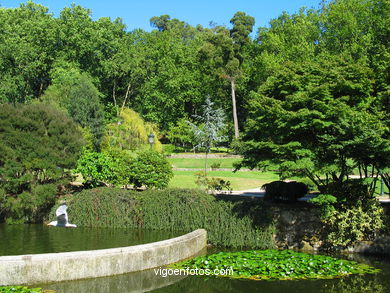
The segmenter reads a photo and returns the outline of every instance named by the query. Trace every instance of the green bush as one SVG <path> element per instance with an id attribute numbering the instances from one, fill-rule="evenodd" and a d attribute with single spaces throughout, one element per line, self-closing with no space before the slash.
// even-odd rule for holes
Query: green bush
<path id="1" fill-rule="evenodd" d="M 221 162 L 213 162 L 210 166 L 212 170 L 220 168 L 221 164 Z"/>
<path id="2" fill-rule="evenodd" d="M 313 198 L 308 201 L 309 202 L 321 208 L 321 219 L 325 219 L 332 215 L 335 210 L 334 204 L 338 203 L 337 202 L 337 198 L 331 195 L 323 194 L 321 194 Z"/>
<path id="3" fill-rule="evenodd" d="M 208 239 L 211 244 L 232 247 L 251 247 L 264 249 L 274 247 L 273 237 L 274 227 L 270 219 L 267 215 L 267 210 L 260 205 L 227 202 L 220 200 L 199 190 L 183 189 L 148 190 L 140 192 L 105 187 L 82 191 L 67 199 L 69 218 L 79 226 L 98 227 L 121 227 L 179 231 L 186 233 L 202 227 L 208 231 Z M 54 207 L 50 215 L 56 211 Z"/>
<path id="4" fill-rule="evenodd" d="M 131 161 L 128 167 L 130 182 L 135 187 L 139 187 L 144 186 L 148 188 L 164 188 L 168 186 L 169 182 L 173 177 L 172 167 L 165 157 L 161 154 L 154 151 L 148 150 L 140 153 L 135 159 Z"/>
<path id="5" fill-rule="evenodd" d="M 164 154 L 169 155 L 175 152 L 175 146 L 172 144 L 162 144 L 162 149 Z"/>
<path id="6" fill-rule="evenodd" d="M 308 191 L 308 187 L 304 183 L 300 182 L 291 182 L 277 181 L 273 181 L 262 186 L 265 190 L 265 200 L 283 201 L 295 202 L 297 199 L 306 195 Z"/>
<path id="7" fill-rule="evenodd" d="M 358 241 L 374 239 L 376 234 L 384 228 L 384 213 L 383 209 L 378 202 L 369 191 L 368 187 L 362 180 L 351 180 L 342 184 L 338 183 L 331 183 L 326 190 L 333 195 L 322 194 L 310 200 L 310 202 L 320 207 L 322 217 L 322 221 L 325 225 L 326 235 L 326 240 L 330 246 L 340 246 L 345 247 L 353 245 Z"/>
<path id="8" fill-rule="evenodd" d="M 364 208 L 361 206 L 355 206 L 340 210 L 334 210 L 324 221 L 328 227 L 327 241 L 334 246 L 341 246 L 346 247 L 354 244 L 358 241 L 365 240 L 373 240 L 375 236 L 383 227 L 383 210 L 379 203 L 373 202 L 371 206 Z"/>
<path id="9" fill-rule="evenodd" d="M 30 288 L 23 286 L 0 286 L 0 293 L 53 293 L 56 291 L 48 290 L 44 290 L 40 288 Z"/>
<path id="10" fill-rule="evenodd" d="M 45 184 L 43 185 L 38 185 L 32 186 L 29 192 L 26 191 L 20 194 L 16 197 L 9 196 L 5 198 L 4 203 L 4 207 L 8 212 L 10 216 L 5 219 L 8 224 L 21 224 L 25 222 L 38 222 L 44 217 L 48 210 L 54 205 L 56 197 L 57 191 L 56 185 L 52 184 Z"/>
<path id="11" fill-rule="evenodd" d="M 196 173 L 195 172 L 196 178 L 195 183 L 201 188 L 205 188 L 205 191 L 206 190 L 213 193 L 217 191 L 219 191 L 226 190 L 230 192 L 232 191 L 231 182 L 227 180 L 221 179 L 223 178 L 213 177 L 207 177 L 205 172 L 204 171 L 200 171 Z"/>
<path id="12" fill-rule="evenodd" d="M 342 203 L 350 205 L 355 205 L 360 203 L 364 204 L 368 200 L 373 199 L 374 197 L 373 193 L 369 191 L 369 186 L 364 180 L 360 179 L 349 179 L 348 181 L 338 182 L 332 182 L 325 186 L 321 193 L 331 194 L 337 198 L 339 203 Z"/>
<path id="13" fill-rule="evenodd" d="M 62 112 L 48 105 L 37 103 L 26 105 L 0 105 L 0 188 L 3 205 L 0 211 L 0 218 L 5 218 L 9 223 L 32 222 L 40 222 L 42 216 L 53 203 L 57 194 L 57 187 L 69 183 L 72 179 L 70 172 L 75 166 L 83 145 L 82 134 L 75 123 Z"/>
<path id="14" fill-rule="evenodd" d="M 107 153 L 101 152 L 103 153 L 96 152 L 86 149 L 85 149 L 82 155 L 79 159 L 77 163 L 77 167 L 73 172 L 82 174 L 84 181 L 85 186 L 97 187 L 102 183 L 116 185 L 122 185 L 128 182 L 126 178 L 127 172 L 126 163 L 122 156 L 113 156 Z"/>
<path id="15" fill-rule="evenodd" d="M 137 219 L 137 215 L 141 209 L 140 202 L 136 200 L 138 193 L 119 188 L 99 187 L 101 188 L 87 189 L 66 198 L 66 202 L 69 208 L 68 211 L 69 218 L 72 222 L 77 223 L 77 226 L 92 227 L 103 227 L 122 228 L 126 227 L 133 228 L 137 228 L 139 222 Z M 48 216 L 46 220 L 53 220 L 57 206 L 54 206 Z"/>

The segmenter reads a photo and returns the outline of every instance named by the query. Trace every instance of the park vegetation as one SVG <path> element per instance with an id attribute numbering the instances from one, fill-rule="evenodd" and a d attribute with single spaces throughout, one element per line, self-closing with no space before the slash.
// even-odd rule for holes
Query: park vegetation
<path id="1" fill-rule="evenodd" d="M 314 202 L 322 211 L 324 223 L 332 232 L 327 240 L 335 245 L 346 246 L 373 234 L 382 227 L 382 211 L 374 197 L 379 178 L 390 188 L 390 49 L 389 44 L 390 4 L 389 0 L 332 0 L 323 2 L 317 9 L 303 9 L 293 14 L 283 13 L 252 35 L 255 19 L 243 12 L 234 13 L 229 25 L 193 26 L 167 15 L 155 16 L 149 20 L 153 29 L 150 33 L 139 29 L 128 31 L 121 19 L 100 18 L 94 21 L 91 11 L 75 4 L 62 10 L 58 17 L 54 17 L 45 6 L 28 1 L 17 8 L 0 8 L 0 221 L 15 222 L 40 222 L 59 196 L 69 192 L 69 183 L 81 174 L 84 188 L 106 186 L 165 189 L 173 175 L 171 168 L 163 154 L 162 142 L 172 144 L 185 150 L 198 149 L 208 154 L 216 142 L 243 156 L 236 169 L 245 167 L 276 171 L 281 180 L 298 177 L 323 196 Z M 250 244 L 257 247 L 258 231 L 243 218 L 231 221 L 237 225 L 236 235 L 248 234 Z M 230 182 L 207 178 L 207 157 L 204 174 L 199 174 L 199 183 L 209 189 L 230 188 Z M 168 201 L 156 206 L 158 199 L 145 192 L 143 210 L 164 207 L 169 210 Z M 214 216 L 234 218 L 213 202 Z M 359 214 L 372 221 L 369 227 L 359 225 Z M 231 246 L 241 246 L 242 240 L 227 240 Z M 197 222 L 195 212 L 193 222 L 207 228 L 206 222 Z M 214 243 L 225 243 L 219 237 L 215 234 Z M 186 201 L 191 199 L 173 192 L 177 197 Z M 196 226 L 188 224 L 182 227 L 186 231 Z M 156 222 L 151 228 L 163 228 Z M 154 214 L 145 212 L 141 219 Z M 289 196 L 295 200 L 301 193 Z M 154 144 L 147 140 L 154 135 Z M 160 196 L 173 200 L 172 195 Z M 183 224 L 188 220 L 183 212 Z M 340 237 L 335 231 L 345 231 Z"/>
<path id="2" fill-rule="evenodd" d="M 106 188 L 89 189 L 65 198 L 69 207 L 69 217 L 80 226 L 89 227 L 138 228 L 175 231 L 187 233 L 200 228 L 206 229 L 208 233 L 208 242 L 214 245 L 239 248 L 252 247 L 263 249 L 275 247 L 273 238 L 274 226 L 266 207 L 243 202 L 230 202 L 216 199 L 215 197 L 197 189 L 178 189 L 148 190 L 140 192 L 116 188 Z M 55 211 L 55 206 L 50 214 L 50 220 Z"/>
<path id="3" fill-rule="evenodd" d="M 371 274 L 378 273 L 380 270 L 365 264 L 359 264 L 352 261 L 344 260 L 322 255 L 313 255 L 287 250 L 248 250 L 250 251 L 232 252 L 220 252 L 216 254 L 198 257 L 171 265 L 174 268 L 184 269 L 188 268 L 201 270 L 204 272 L 208 270 L 213 275 L 216 270 L 232 270 L 233 274 L 215 275 L 218 276 L 239 279 L 264 280 L 287 280 L 310 279 L 332 279 L 354 274 Z"/>
<path id="4" fill-rule="evenodd" d="M 55 291 L 51 290 L 46 290 L 39 288 L 31 288 L 24 286 L 0 286 L 0 292 L 3 293 L 55 293 Z"/>

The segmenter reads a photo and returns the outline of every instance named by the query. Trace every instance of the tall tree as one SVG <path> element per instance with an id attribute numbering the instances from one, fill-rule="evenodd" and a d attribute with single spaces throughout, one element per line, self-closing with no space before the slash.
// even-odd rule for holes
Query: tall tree
<path id="1" fill-rule="evenodd" d="M 350 0 L 338 0 L 324 6 L 320 11 L 302 10 L 297 14 L 289 15 L 285 13 L 271 22 L 271 27 L 259 30 L 257 63 L 259 68 L 256 77 L 260 85 L 256 93 L 252 92 L 250 106 L 250 115 L 243 140 L 244 163 L 251 166 L 263 166 L 270 162 L 279 164 L 279 169 L 284 176 L 297 175 L 307 176 L 319 186 L 328 184 L 331 180 L 342 184 L 348 180 L 348 176 L 354 168 L 359 169 L 362 176 L 372 176 L 377 177 L 388 164 L 389 144 L 389 126 L 386 113 L 386 101 L 382 96 L 387 90 L 383 80 L 387 47 L 383 37 L 373 38 L 373 35 L 383 36 L 385 1 L 377 0 L 368 1 Z M 378 54 L 378 48 L 382 53 Z"/>
<path id="2" fill-rule="evenodd" d="M 0 78 L 0 102 L 13 102 L 11 103 L 25 102 L 39 96 L 46 88 L 49 84 L 48 72 L 57 52 L 56 50 L 58 45 L 56 37 L 56 30 L 52 16 L 48 13 L 48 9 L 40 5 L 29 1 L 17 8 L 0 8 L 0 69 L 1 73 Z"/>
<path id="3" fill-rule="evenodd" d="M 219 78 L 223 78 L 229 81 L 232 104 L 231 102 L 234 130 L 234 135 L 237 139 L 239 135 L 239 127 L 236 91 L 237 80 L 244 74 L 242 65 L 246 55 L 245 51 L 251 42 L 249 35 L 252 31 L 254 23 L 254 18 L 242 12 L 237 12 L 231 20 L 233 27 L 231 30 L 221 26 L 217 26 L 210 30 L 204 32 L 204 38 L 205 42 L 200 50 L 200 60 L 205 63 L 208 74 L 216 74 Z"/>
<path id="4" fill-rule="evenodd" d="M 226 65 L 226 76 L 230 82 L 231 86 L 231 94 L 232 100 L 233 116 L 235 136 L 237 139 L 239 136 L 239 129 L 237 113 L 236 100 L 236 79 L 240 76 L 245 54 L 244 49 L 251 41 L 249 34 L 252 32 L 255 21 L 253 17 L 247 15 L 243 12 L 237 12 L 229 22 L 234 26 L 230 31 L 230 35 L 233 41 L 234 56 Z"/>

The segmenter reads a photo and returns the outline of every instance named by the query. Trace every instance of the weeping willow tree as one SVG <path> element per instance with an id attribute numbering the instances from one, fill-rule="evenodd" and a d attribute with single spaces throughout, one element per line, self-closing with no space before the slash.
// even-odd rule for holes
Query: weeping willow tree
<path id="1" fill-rule="evenodd" d="M 158 138 L 158 130 L 153 124 L 145 122 L 139 114 L 133 110 L 128 108 L 121 110 L 119 122 L 114 123 L 107 125 L 105 135 L 103 139 L 102 146 L 103 150 L 115 149 L 133 151 L 150 148 L 148 141 L 148 137 L 151 132 L 154 136 L 154 140 L 153 149 L 157 151 L 162 151 L 162 146 Z"/>

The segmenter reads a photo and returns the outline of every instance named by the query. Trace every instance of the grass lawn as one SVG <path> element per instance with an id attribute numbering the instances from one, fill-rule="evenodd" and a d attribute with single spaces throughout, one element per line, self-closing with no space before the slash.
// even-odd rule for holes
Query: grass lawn
<path id="1" fill-rule="evenodd" d="M 190 158 L 168 158 L 169 163 L 170 162 L 173 167 L 180 168 L 204 168 L 205 161 L 204 159 Z M 242 159 L 232 158 L 209 158 L 207 161 L 207 165 L 209 169 L 212 163 L 220 163 L 220 167 L 218 168 L 234 168 L 232 163 L 240 162 L 241 160 Z"/>
<path id="2" fill-rule="evenodd" d="M 278 175 L 268 172 L 253 171 L 249 172 L 241 171 L 234 173 L 230 171 L 210 171 L 207 176 L 214 177 L 218 177 L 230 181 L 232 186 L 233 190 L 240 190 L 251 189 L 255 188 L 260 187 L 264 184 L 271 181 L 278 180 Z M 174 178 L 170 182 L 169 187 L 192 188 L 198 187 L 195 183 L 195 175 L 196 171 L 174 171 Z"/>

